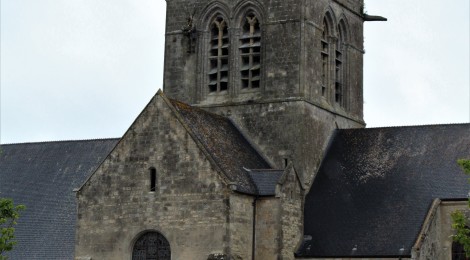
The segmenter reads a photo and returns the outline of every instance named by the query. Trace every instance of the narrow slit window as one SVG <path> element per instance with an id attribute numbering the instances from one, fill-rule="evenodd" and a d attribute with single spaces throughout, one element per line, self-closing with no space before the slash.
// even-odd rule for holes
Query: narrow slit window
<path id="1" fill-rule="evenodd" d="M 154 192 L 155 190 L 156 192 L 156 170 L 155 168 L 151 168 L 150 171 L 150 191 Z"/>
<path id="2" fill-rule="evenodd" d="M 260 87 L 261 51 L 261 32 L 260 25 L 258 19 L 254 13 L 249 13 L 245 18 L 243 23 L 242 30 L 242 34 L 240 38 L 240 45 L 239 50 L 241 58 L 241 65 L 240 69 L 241 81 L 241 87 L 244 89 L 255 89 Z"/>
<path id="3" fill-rule="evenodd" d="M 228 30 L 227 25 L 225 21 L 222 17 L 218 16 L 214 20 L 211 25 L 211 35 L 209 55 L 209 71 L 208 75 L 209 79 L 208 88 L 209 86 L 209 92 L 219 92 L 228 90 L 229 68 L 228 69 L 229 51 L 229 43 Z"/>

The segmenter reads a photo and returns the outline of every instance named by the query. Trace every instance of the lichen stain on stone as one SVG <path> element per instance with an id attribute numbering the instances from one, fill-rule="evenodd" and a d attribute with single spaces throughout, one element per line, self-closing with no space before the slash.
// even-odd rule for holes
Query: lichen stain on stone
<path id="1" fill-rule="evenodd" d="M 347 160 L 352 162 L 352 167 L 351 172 L 355 174 L 358 184 L 364 184 L 375 179 L 384 179 L 387 174 L 391 174 L 398 160 L 404 155 L 415 155 L 409 147 L 398 138 L 392 140 L 379 131 L 376 135 L 369 139 L 364 138 L 359 134 L 350 134 L 346 131 L 347 138 L 345 138 L 349 150 L 347 154 Z"/>

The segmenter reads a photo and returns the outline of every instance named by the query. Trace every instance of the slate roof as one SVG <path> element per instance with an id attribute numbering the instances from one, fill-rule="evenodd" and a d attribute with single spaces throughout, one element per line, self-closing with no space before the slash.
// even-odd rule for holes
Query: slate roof
<path id="1" fill-rule="evenodd" d="M 306 239 L 296 254 L 303 257 L 400 256 L 399 248 L 405 247 L 402 255 L 409 256 L 433 199 L 457 199 L 466 198 L 469 190 L 467 179 L 455 161 L 461 158 L 470 158 L 470 124 L 465 124 L 385 128 L 338 130 L 335 135 L 309 192 L 306 198 L 304 216 L 304 234 L 312 239 Z"/>
<path id="2" fill-rule="evenodd" d="M 18 243 L 15 248 L 9 255 L 11 260 L 34 259 L 73 259 L 76 221 L 76 204 L 74 188 L 79 188 L 86 179 L 98 166 L 116 144 L 119 139 L 105 139 L 101 140 L 70 141 L 0 145 L 0 197 L 12 198 L 15 204 L 23 204 L 27 207 L 21 214 L 15 233 Z"/>
<path id="3" fill-rule="evenodd" d="M 262 196 L 275 196 L 275 188 L 278 181 L 284 172 L 284 170 L 262 169 L 245 169 L 255 184 L 257 189 L 257 195 Z"/>
<path id="4" fill-rule="evenodd" d="M 199 141 L 209 153 L 217 165 L 229 180 L 237 184 L 237 191 L 253 195 L 257 194 L 256 185 L 244 169 L 244 168 L 257 169 L 271 169 L 270 165 L 264 160 L 228 118 L 205 111 L 175 100 L 170 100 L 171 102 L 183 118 L 184 121 L 189 127 Z"/>

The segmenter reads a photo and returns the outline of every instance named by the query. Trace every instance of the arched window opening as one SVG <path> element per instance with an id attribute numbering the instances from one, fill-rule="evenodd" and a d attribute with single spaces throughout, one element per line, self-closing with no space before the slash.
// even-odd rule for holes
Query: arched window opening
<path id="1" fill-rule="evenodd" d="M 323 21 L 323 30 L 321 40 L 321 59 L 322 63 L 321 76 L 321 94 L 324 98 L 326 95 L 328 83 L 329 67 L 329 35 L 328 25 L 325 17 Z"/>
<path id="2" fill-rule="evenodd" d="M 466 253 L 465 253 L 463 245 L 459 243 L 454 241 L 452 244 L 452 260 L 467 260 L 470 258 L 466 257 Z"/>
<path id="3" fill-rule="evenodd" d="M 344 101 L 343 97 L 344 89 L 344 67 L 343 62 L 344 62 L 343 58 L 344 42 L 344 34 L 343 29 L 340 22 L 340 24 L 338 27 L 338 38 L 336 46 L 335 57 L 335 102 L 339 104 L 340 106 L 344 106 Z"/>
<path id="4" fill-rule="evenodd" d="M 150 168 L 150 191 L 154 192 L 155 190 L 156 192 L 156 169 L 154 168 Z"/>
<path id="5" fill-rule="evenodd" d="M 169 243 L 165 237 L 161 234 L 157 232 L 147 232 L 137 239 L 134 245 L 132 255 L 132 260 L 171 260 L 171 252 Z"/>
<path id="6" fill-rule="evenodd" d="M 260 88 L 260 77 L 261 55 L 261 31 L 259 21 L 254 13 L 248 13 L 245 18 L 243 23 L 242 30 L 242 34 L 240 38 L 240 42 L 241 68 L 241 87 L 245 89 Z"/>
<path id="7" fill-rule="evenodd" d="M 214 19 L 211 25 L 211 36 L 209 58 L 209 92 L 219 92 L 228 90 L 229 66 L 229 41 L 228 30 L 226 22 L 222 17 L 218 16 Z"/>

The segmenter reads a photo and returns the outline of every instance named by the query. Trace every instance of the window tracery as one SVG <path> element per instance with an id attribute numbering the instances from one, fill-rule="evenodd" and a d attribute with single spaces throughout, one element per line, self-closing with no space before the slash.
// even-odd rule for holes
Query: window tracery
<path id="1" fill-rule="evenodd" d="M 239 46 L 241 61 L 240 71 L 241 75 L 241 87 L 244 89 L 251 89 L 260 87 L 260 79 L 261 57 L 261 33 L 260 24 L 258 19 L 254 13 L 250 12 L 245 17 L 242 28 L 242 33 L 240 37 L 240 48 Z"/>
<path id="2" fill-rule="evenodd" d="M 228 90 L 229 76 L 229 45 L 230 47 L 228 29 L 227 23 L 223 17 L 218 16 L 212 21 L 210 29 L 211 33 L 210 37 L 209 65 L 209 92 L 220 92 Z"/>
<path id="3" fill-rule="evenodd" d="M 328 79 L 329 71 L 329 47 L 330 49 L 329 35 L 328 24 L 326 18 L 323 21 L 323 30 L 321 40 L 321 60 L 322 62 L 321 67 L 321 93 L 322 97 L 325 97 L 327 93 L 327 89 L 329 81 Z"/>
<path id="4" fill-rule="evenodd" d="M 335 57 L 335 102 L 341 105 L 342 106 L 344 106 L 343 94 L 344 92 L 344 68 L 343 61 L 344 34 L 343 29 L 340 22 L 340 24 L 338 27 L 338 38 L 336 46 Z"/>

